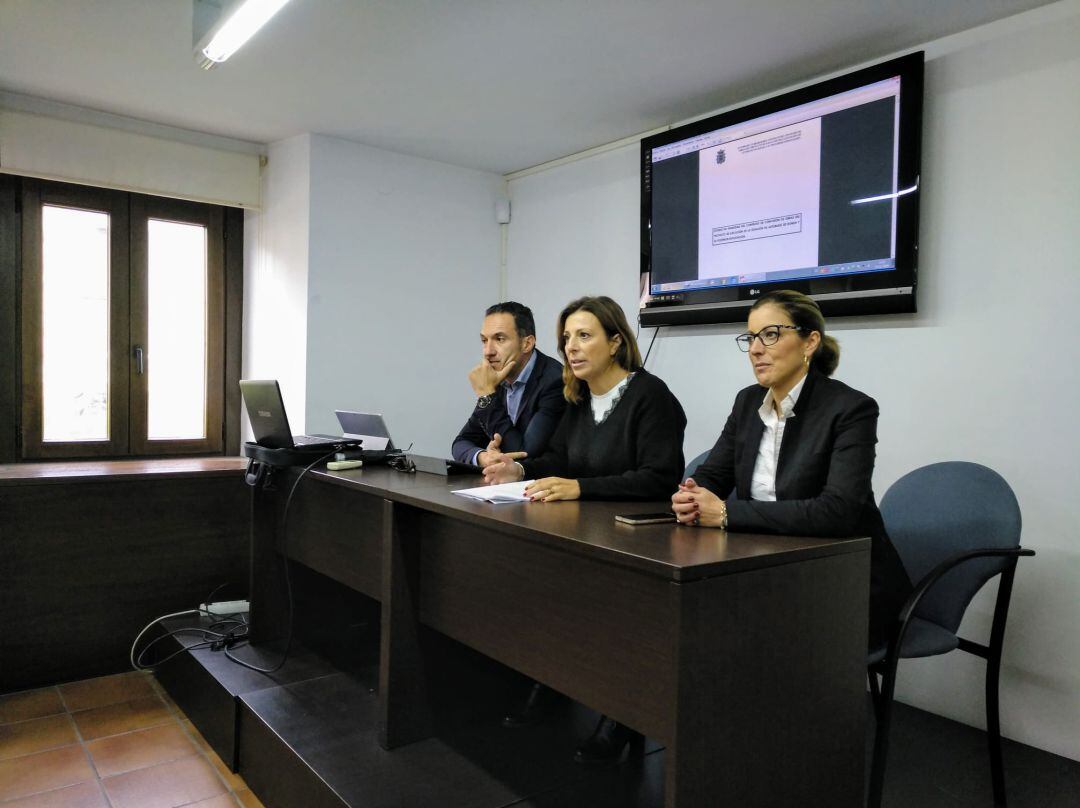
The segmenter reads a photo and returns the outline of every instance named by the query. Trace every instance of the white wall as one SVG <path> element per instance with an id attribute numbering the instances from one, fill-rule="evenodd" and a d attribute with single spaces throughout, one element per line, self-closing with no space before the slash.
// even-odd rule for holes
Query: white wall
<path id="1" fill-rule="evenodd" d="M 333 409 L 355 409 L 385 413 L 395 442 L 421 453 L 448 457 L 451 442 L 471 411 L 475 399 L 465 377 L 479 358 L 479 331 L 484 309 L 498 298 L 500 235 L 494 212 L 495 199 L 506 192 L 502 176 L 407 156 L 324 136 L 312 136 L 308 323 L 307 336 L 307 431 L 339 432 Z"/>
<path id="2" fill-rule="evenodd" d="M 311 136 L 303 135 L 270 145 L 262 180 L 263 212 L 247 211 L 245 215 L 245 258 L 243 378 L 279 379 L 293 432 L 301 433 L 305 419 L 309 219 L 310 199 L 309 169 L 311 148 Z"/>
<path id="3" fill-rule="evenodd" d="M 917 466 L 944 459 L 969 459 L 998 469 L 1014 487 L 1024 511 L 1024 543 L 1039 554 L 1021 562 L 1015 587 L 1002 676 L 1002 721 L 1006 736 L 1080 760 L 1080 556 L 1077 544 L 1080 431 L 1077 420 L 1080 263 L 1076 232 L 1080 214 L 1080 48 L 1080 14 L 1075 3 L 1065 3 L 1046 16 L 1024 15 L 928 47 L 924 143 L 919 306 L 918 315 L 837 320 L 830 324 L 844 347 L 838 377 L 878 398 L 882 411 L 875 487 L 879 496 L 897 477 Z M 638 149 L 633 145 L 510 181 L 514 215 L 509 231 L 507 292 L 536 311 L 541 349 L 552 350 L 555 313 L 570 298 L 585 293 L 608 293 L 634 312 L 638 259 Z M 683 401 L 689 419 L 686 447 L 688 457 L 712 445 L 737 390 L 753 379 L 731 339 L 741 325 L 662 330 L 648 364 Z M 983 662 L 960 653 L 902 664 L 900 699 L 981 727 Z M 996 584 L 978 595 L 961 630 L 975 639 L 987 638 Z"/>

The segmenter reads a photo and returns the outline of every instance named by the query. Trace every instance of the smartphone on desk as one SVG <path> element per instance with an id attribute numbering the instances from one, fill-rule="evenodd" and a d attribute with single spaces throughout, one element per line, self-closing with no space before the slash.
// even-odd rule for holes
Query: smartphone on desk
<path id="1" fill-rule="evenodd" d="M 674 512 L 666 512 L 645 513 L 627 514 L 620 514 L 615 516 L 615 521 L 631 525 L 646 525 L 651 524 L 674 523 L 676 519 Z"/>

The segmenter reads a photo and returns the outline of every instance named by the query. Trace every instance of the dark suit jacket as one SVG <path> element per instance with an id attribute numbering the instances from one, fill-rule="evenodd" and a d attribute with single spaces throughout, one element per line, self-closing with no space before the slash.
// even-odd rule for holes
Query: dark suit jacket
<path id="1" fill-rule="evenodd" d="M 775 502 L 751 500 L 751 479 L 764 427 L 758 411 L 767 389 L 757 384 L 740 391 L 722 433 L 708 457 L 693 475 L 697 484 L 726 499 L 729 529 L 741 531 L 838 537 L 862 535 L 871 537 L 871 643 L 878 644 L 892 624 L 912 585 L 888 537 L 872 491 L 878 405 L 871 397 L 811 370 L 785 428 L 777 464 Z"/>
<path id="2" fill-rule="evenodd" d="M 506 404 L 507 389 L 502 385 L 498 387 L 490 405 L 483 409 L 475 408 L 465 425 L 453 442 L 452 457 L 459 462 L 470 463 L 476 450 L 484 450 L 496 432 L 502 436 L 501 449 L 506 452 L 525 451 L 532 457 L 538 457 L 545 450 L 566 406 L 563 395 L 562 364 L 534 349 L 536 362 L 525 386 L 516 424 L 511 421 Z"/>

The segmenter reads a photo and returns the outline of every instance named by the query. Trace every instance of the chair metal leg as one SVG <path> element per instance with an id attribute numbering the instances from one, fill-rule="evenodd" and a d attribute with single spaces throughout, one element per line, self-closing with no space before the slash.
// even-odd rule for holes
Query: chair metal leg
<path id="1" fill-rule="evenodd" d="M 880 808 L 882 800 L 887 757 L 896 674 L 897 659 L 889 660 L 884 670 L 878 702 L 877 717 L 869 790 L 867 798 L 867 808 Z"/>
<path id="2" fill-rule="evenodd" d="M 871 668 L 867 668 L 867 674 L 872 701 L 875 715 L 875 719 L 879 719 L 880 715 L 880 711 L 881 693 L 876 672 Z"/>
<path id="3" fill-rule="evenodd" d="M 989 646 L 986 658 L 987 664 L 985 686 L 985 696 L 987 720 L 987 732 L 994 802 L 995 808 L 1005 808 L 1006 800 L 1000 727 L 999 698 L 999 688 L 1000 668 L 1005 628 L 1016 566 L 1015 561 L 1004 571 L 1000 582 Z"/>
<path id="4" fill-rule="evenodd" d="M 985 691 L 987 722 L 987 735 L 989 750 L 994 802 L 995 808 L 1005 808 L 1006 802 L 1000 729 L 998 690 L 1000 654 L 988 661 L 986 674 Z"/>

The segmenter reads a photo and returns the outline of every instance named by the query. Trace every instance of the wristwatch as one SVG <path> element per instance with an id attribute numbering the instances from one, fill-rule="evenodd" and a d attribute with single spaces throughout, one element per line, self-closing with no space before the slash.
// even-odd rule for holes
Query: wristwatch
<path id="1" fill-rule="evenodd" d="M 488 407 L 491 403 L 493 399 L 493 395 L 481 395 L 477 401 L 476 407 L 479 409 L 484 409 Z"/>

